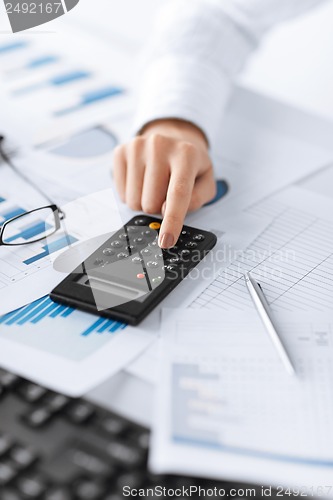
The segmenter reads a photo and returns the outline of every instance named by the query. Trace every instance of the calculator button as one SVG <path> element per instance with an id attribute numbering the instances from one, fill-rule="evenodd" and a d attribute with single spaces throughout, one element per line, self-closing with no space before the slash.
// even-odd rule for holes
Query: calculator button
<path id="1" fill-rule="evenodd" d="M 145 237 L 151 236 L 155 234 L 155 232 L 150 229 L 148 229 L 146 230 L 141 232 L 142 236 L 147 236 Z"/>
<path id="2" fill-rule="evenodd" d="M 137 276 L 138 279 L 144 279 L 145 278 L 145 274 L 143 273 L 138 273 Z"/>
<path id="3" fill-rule="evenodd" d="M 121 241 L 117 240 L 116 240 L 112 242 L 111 241 L 111 246 L 115 248 L 119 248 L 123 246 L 123 243 Z"/>
<path id="4" fill-rule="evenodd" d="M 142 250 L 141 253 L 142 255 L 147 256 L 148 256 L 152 254 L 152 251 L 148 248 L 146 248 Z"/>
<path id="5" fill-rule="evenodd" d="M 190 248 L 193 249 L 197 247 L 197 243 L 193 241 L 190 241 L 186 243 L 185 246 L 186 248 Z"/>
<path id="6" fill-rule="evenodd" d="M 137 244 L 141 245 L 145 243 L 145 239 L 143 237 L 139 237 L 134 239 L 134 243 Z"/>
<path id="7" fill-rule="evenodd" d="M 204 241 L 205 237 L 205 236 L 201 234 L 198 234 L 194 235 L 192 239 L 194 240 L 192 241 L 199 241 L 197 242 Z"/>
<path id="8" fill-rule="evenodd" d="M 191 235 L 191 233 L 187 230 L 182 230 L 181 233 L 181 237 L 185 238 L 189 238 Z"/>
<path id="9" fill-rule="evenodd" d="M 183 259 L 189 256 L 190 254 L 191 256 L 191 251 L 187 249 L 183 250 L 180 253 L 180 257 Z"/>
<path id="10" fill-rule="evenodd" d="M 124 259 L 130 256 L 126 253 L 124 252 L 120 252 L 122 253 L 117 254 L 117 258 L 120 259 Z"/>
<path id="11" fill-rule="evenodd" d="M 127 232 L 133 234 L 135 234 L 139 232 L 139 228 L 134 226 L 131 226 L 127 227 Z"/>
<path id="12" fill-rule="evenodd" d="M 103 250 L 103 254 L 107 256 L 111 256 L 115 255 L 115 250 L 114 250 L 110 248 L 106 248 Z"/>
<path id="13" fill-rule="evenodd" d="M 177 266 L 173 265 L 164 265 L 163 268 L 164 271 L 173 272 L 171 271 L 176 271 L 178 270 Z"/>
<path id="14" fill-rule="evenodd" d="M 168 258 L 168 262 L 171 264 L 176 264 L 180 262 L 180 258 L 178 257 L 170 257 L 172 258 Z"/>
<path id="15" fill-rule="evenodd" d="M 134 245 L 128 245 L 127 247 L 126 245 L 126 250 L 130 251 L 131 253 L 135 253 L 137 251 L 137 247 Z"/>
<path id="16" fill-rule="evenodd" d="M 96 260 L 95 258 L 94 265 L 97 266 L 102 266 L 107 262 L 102 259 L 98 258 Z"/>
<path id="17" fill-rule="evenodd" d="M 152 284 L 158 284 L 162 282 L 163 280 L 163 278 L 159 276 L 152 279 Z"/>
<path id="18" fill-rule="evenodd" d="M 158 260 L 162 260 L 163 258 L 164 257 L 162 252 L 155 254 L 155 258 Z"/>
<path id="19" fill-rule="evenodd" d="M 152 229 L 156 230 L 160 229 L 161 225 L 159 222 L 153 222 L 149 224 L 149 227 Z"/>
<path id="20" fill-rule="evenodd" d="M 151 268 L 155 268 L 159 267 L 159 266 L 158 262 L 154 261 L 149 261 L 146 265 L 146 267 Z"/>
<path id="21" fill-rule="evenodd" d="M 118 237 L 119 240 L 127 240 L 128 235 L 125 233 L 121 233 L 123 234 L 119 234 Z"/>
<path id="22" fill-rule="evenodd" d="M 143 260 L 141 257 L 137 256 L 133 258 L 132 257 L 132 262 L 136 264 L 140 264 L 144 261 Z"/>
<path id="23" fill-rule="evenodd" d="M 147 224 L 147 219 L 145 218 L 139 218 L 135 220 L 134 223 L 134 224 L 138 226 L 142 226 Z"/>
<path id="24" fill-rule="evenodd" d="M 152 241 L 154 242 L 150 242 L 148 245 L 148 246 L 153 247 L 158 247 L 158 242 L 156 241 Z"/>

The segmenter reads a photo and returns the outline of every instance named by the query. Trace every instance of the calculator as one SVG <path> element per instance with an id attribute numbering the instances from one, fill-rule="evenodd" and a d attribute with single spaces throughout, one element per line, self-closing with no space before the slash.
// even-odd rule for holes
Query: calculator
<path id="1" fill-rule="evenodd" d="M 213 233 L 187 226 L 183 226 L 180 236 L 174 247 L 166 250 L 160 248 L 158 244 L 159 231 L 162 221 L 157 218 L 144 215 L 140 215 L 133 218 L 123 227 L 109 238 L 83 262 L 51 292 L 50 296 L 52 300 L 92 313 L 134 325 L 138 324 L 176 287 L 216 244 L 217 238 Z"/>

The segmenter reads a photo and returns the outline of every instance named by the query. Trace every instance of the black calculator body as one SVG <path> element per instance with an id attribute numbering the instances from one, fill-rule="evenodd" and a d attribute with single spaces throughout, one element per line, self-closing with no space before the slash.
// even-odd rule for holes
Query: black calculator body
<path id="1" fill-rule="evenodd" d="M 54 301 L 73 306 L 85 311 L 107 317 L 133 325 L 137 325 L 169 294 L 204 257 L 216 244 L 217 238 L 213 233 L 184 226 L 179 239 L 173 248 L 166 250 L 161 250 L 158 244 L 159 229 L 162 221 L 154 217 L 141 215 L 133 218 L 123 227 L 109 238 L 52 291 L 50 296 Z"/>

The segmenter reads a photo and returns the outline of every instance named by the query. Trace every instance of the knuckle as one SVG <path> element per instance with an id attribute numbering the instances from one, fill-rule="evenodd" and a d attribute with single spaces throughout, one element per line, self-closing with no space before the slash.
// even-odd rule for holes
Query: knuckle
<path id="1" fill-rule="evenodd" d="M 154 214 L 159 212 L 161 207 L 158 207 L 157 204 L 150 201 L 142 201 L 142 211 L 148 214 Z"/>
<path id="2" fill-rule="evenodd" d="M 185 158 L 192 158 L 197 154 L 197 150 L 193 143 L 188 142 L 184 141 L 180 143 L 180 151 L 181 155 Z"/>
<path id="3" fill-rule="evenodd" d="M 130 143 L 130 150 L 135 153 L 139 151 L 142 149 L 145 143 L 145 139 L 143 137 L 139 136 L 136 136 Z"/>
<path id="4" fill-rule="evenodd" d="M 124 149 L 125 151 L 125 146 L 123 145 L 119 145 L 115 147 L 113 151 L 113 158 L 114 162 L 119 162 L 119 160 L 123 157 Z"/>
<path id="5" fill-rule="evenodd" d="M 167 138 L 161 134 L 159 133 L 154 133 L 150 135 L 148 140 L 149 140 L 150 147 L 154 150 L 154 149 L 158 149 L 166 142 Z"/>
<path id="6" fill-rule="evenodd" d="M 174 195 L 179 197 L 183 197 L 189 194 L 190 190 L 190 187 L 187 179 L 178 179 L 176 183 L 174 184 L 173 189 L 173 193 Z"/>

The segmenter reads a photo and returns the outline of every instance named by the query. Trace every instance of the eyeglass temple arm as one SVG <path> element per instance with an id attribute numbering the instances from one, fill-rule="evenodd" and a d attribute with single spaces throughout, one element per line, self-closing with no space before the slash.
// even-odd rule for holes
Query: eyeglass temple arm
<path id="1" fill-rule="evenodd" d="M 0 135 L 0 156 L 3 160 L 8 165 L 22 178 L 29 184 L 42 196 L 52 205 L 56 205 L 53 200 L 46 195 L 42 190 L 41 188 L 40 188 L 23 173 L 18 169 L 4 150 L 3 145 L 5 138 L 4 136 Z M 59 210 L 59 215 L 62 214 L 64 219 L 64 214 L 63 212 Z"/>

